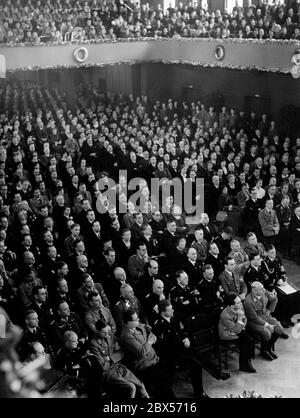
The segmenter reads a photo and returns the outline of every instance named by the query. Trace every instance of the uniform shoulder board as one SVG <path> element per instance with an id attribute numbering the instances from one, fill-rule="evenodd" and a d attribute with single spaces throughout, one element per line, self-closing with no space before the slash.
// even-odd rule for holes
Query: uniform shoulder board
<path id="1" fill-rule="evenodd" d="M 150 293 L 148 293 L 145 298 L 149 298 L 150 297 Z"/>
<path id="2" fill-rule="evenodd" d="M 118 301 L 115 306 L 117 306 L 121 304 L 121 301 Z"/>
<path id="3" fill-rule="evenodd" d="M 173 291 L 177 288 L 176 287 L 175 285 L 174 287 L 172 287 L 170 291 L 172 292 Z"/>
<path id="4" fill-rule="evenodd" d="M 155 326 L 159 321 L 158 318 L 154 323 Z"/>

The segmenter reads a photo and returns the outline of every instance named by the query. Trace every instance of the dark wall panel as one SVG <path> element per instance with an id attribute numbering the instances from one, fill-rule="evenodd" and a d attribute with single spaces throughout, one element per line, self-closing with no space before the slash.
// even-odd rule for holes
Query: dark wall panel
<path id="1" fill-rule="evenodd" d="M 219 91 L 224 95 L 226 106 L 234 106 L 241 108 L 245 106 L 245 96 L 261 96 L 263 99 L 270 100 L 270 109 L 272 113 L 277 114 L 279 109 L 284 105 L 289 104 L 300 106 L 300 81 L 293 79 L 291 75 L 276 74 L 253 71 L 245 71 L 214 69 L 181 65 L 146 64 L 142 66 L 142 92 L 147 93 L 152 98 L 158 96 L 161 100 L 170 97 L 183 99 L 185 87 L 191 86 L 199 91 L 199 99 L 205 101 L 210 94 Z"/>

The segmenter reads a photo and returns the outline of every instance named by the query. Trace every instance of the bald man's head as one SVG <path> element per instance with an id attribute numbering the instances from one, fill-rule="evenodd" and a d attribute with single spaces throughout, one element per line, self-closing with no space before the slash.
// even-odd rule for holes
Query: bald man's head
<path id="1" fill-rule="evenodd" d="M 114 275 L 117 280 L 121 282 L 125 282 L 127 278 L 126 273 L 124 269 L 120 267 L 116 267 L 114 271 Z"/>
<path id="2" fill-rule="evenodd" d="M 163 293 L 164 289 L 164 284 L 161 280 L 157 279 L 158 280 L 154 280 L 152 288 L 154 294 L 155 294 L 159 295 Z"/>

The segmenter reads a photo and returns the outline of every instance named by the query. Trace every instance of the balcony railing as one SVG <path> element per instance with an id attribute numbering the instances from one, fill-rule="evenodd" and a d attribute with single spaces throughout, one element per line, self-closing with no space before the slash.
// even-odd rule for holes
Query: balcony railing
<path id="1" fill-rule="evenodd" d="M 123 39 L 116 41 L 99 40 L 95 41 L 73 42 L 65 42 L 58 44 L 41 43 L 33 45 L 29 44 L 3 45 L 0 50 L 0 54 L 4 55 L 6 59 L 6 68 L 8 72 L 19 70 L 34 70 L 55 68 L 88 67 L 111 65 L 119 63 L 126 63 L 130 64 L 150 62 L 176 64 L 185 64 L 245 70 L 254 70 L 283 73 L 290 73 L 295 64 L 292 60 L 300 46 L 300 41 L 293 41 L 238 39 L 218 39 L 180 38 L 176 39 L 162 38 L 143 38 L 141 39 Z"/>

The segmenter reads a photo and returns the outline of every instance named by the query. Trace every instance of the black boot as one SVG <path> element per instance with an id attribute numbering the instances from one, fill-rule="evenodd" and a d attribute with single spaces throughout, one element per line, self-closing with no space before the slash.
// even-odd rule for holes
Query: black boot
<path id="1" fill-rule="evenodd" d="M 269 361 L 271 361 L 273 360 L 273 356 L 269 353 L 270 343 L 269 341 L 262 341 L 261 344 L 261 354 L 263 358 Z"/>
<path id="2" fill-rule="evenodd" d="M 256 369 L 254 368 L 252 364 L 251 359 L 248 359 L 246 363 L 247 364 L 241 364 L 239 370 L 247 373 L 256 373 Z"/>
<path id="3" fill-rule="evenodd" d="M 267 350 L 269 353 L 273 358 L 273 359 L 277 359 L 278 357 L 275 353 L 275 344 L 280 335 L 273 333 L 271 338 L 268 344 L 268 348 Z"/>

